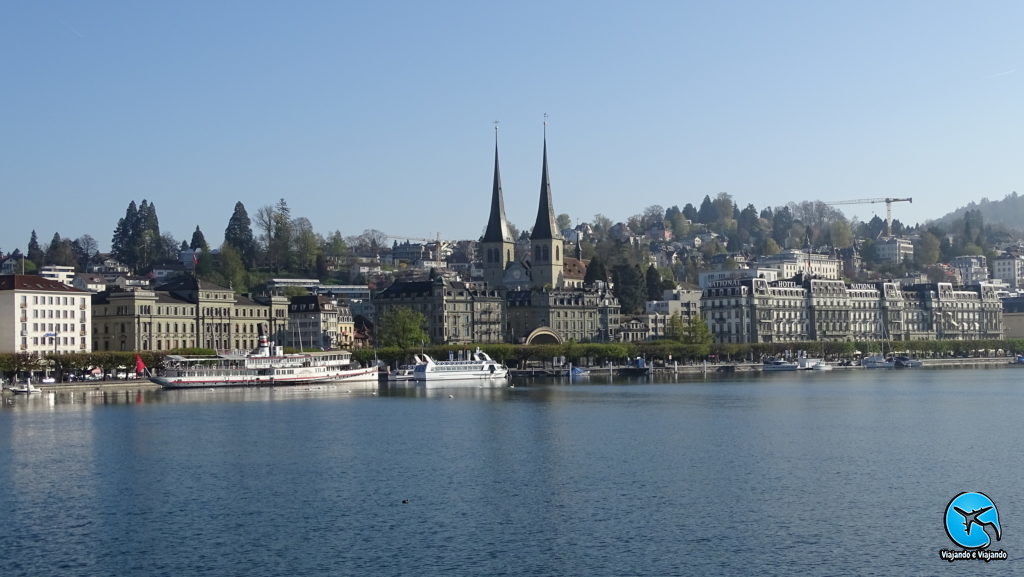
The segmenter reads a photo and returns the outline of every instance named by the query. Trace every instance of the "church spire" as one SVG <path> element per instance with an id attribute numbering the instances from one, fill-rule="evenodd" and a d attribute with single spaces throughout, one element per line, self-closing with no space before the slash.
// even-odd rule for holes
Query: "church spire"
<path id="1" fill-rule="evenodd" d="M 531 234 L 531 240 L 560 240 L 561 236 L 557 228 L 554 213 L 548 167 L 546 140 L 546 119 L 544 125 L 544 134 L 543 157 L 541 187 L 538 211 L 536 221 Z"/>
<path id="2" fill-rule="evenodd" d="M 499 166 L 497 131 L 499 126 L 495 122 L 495 141 L 494 172 L 490 216 L 482 241 L 487 242 L 504 242 L 513 241 L 505 214 Z"/>

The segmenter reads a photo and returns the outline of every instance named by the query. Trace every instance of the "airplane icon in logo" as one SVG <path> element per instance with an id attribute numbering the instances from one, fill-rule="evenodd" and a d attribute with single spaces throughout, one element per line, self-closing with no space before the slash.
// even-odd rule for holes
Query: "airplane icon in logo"
<path id="1" fill-rule="evenodd" d="M 991 506 L 984 507 L 968 512 L 954 505 L 953 509 L 964 518 L 964 524 L 966 529 L 966 533 L 970 536 L 972 525 L 976 524 L 984 530 L 984 525 L 990 525 L 996 530 L 996 539 L 1001 541 L 1001 532 L 999 527 L 996 523 L 979 520 L 977 517 L 994 508 Z"/>

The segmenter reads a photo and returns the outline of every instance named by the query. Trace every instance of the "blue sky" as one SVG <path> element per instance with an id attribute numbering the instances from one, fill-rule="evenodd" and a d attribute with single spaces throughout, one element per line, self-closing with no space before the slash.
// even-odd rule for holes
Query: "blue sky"
<path id="1" fill-rule="evenodd" d="M 894 216 L 906 223 L 923 222 L 980 198 L 1001 199 L 1021 182 L 1023 3 L 810 1 L 736 2 L 46 2 L 11 1 L 0 5 L 0 184 L 5 204 L 0 250 L 24 249 L 33 228 L 45 244 L 56 233 L 73 238 L 90 233 L 104 249 L 130 200 L 155 202 L 163 231 L 187 241 L 198 224 L 211 244 L 219 244 L 236 200 L 254 216 L 258 208 L 285 198 L 295 216 L 308 217 L 317 232 L 356 235 L 369 228 L 413 237 L 474 238 L 482 233 L 489 210 L 495 120 L 500 120 L 500 152 L 507 216 L 521 230 L 533 226 L 539 189 L 543 114 L 548 113 L 548 146 L 555 211 L 585 222 L 600 213 L 618 222 L 653 205 L 698 205 L 706 193 L 729 192 L 742 207 L 892 196 L 914 198 L 914 204 L 894 204 Z M 884 216 L 884 204 L 841 207 L 851 217 Z"/>

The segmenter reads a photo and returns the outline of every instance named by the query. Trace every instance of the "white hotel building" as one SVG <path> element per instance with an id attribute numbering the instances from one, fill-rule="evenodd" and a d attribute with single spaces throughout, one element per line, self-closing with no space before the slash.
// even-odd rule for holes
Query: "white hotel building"
<path id="1" fill-rule="evenodd" d="M 92 320 L 90 294 L 57 281 L 33 275 L 2 275 L 0 279 L 0 353 L 25 353 L 41 355 L 49 354 L 86 353 L 92 351 L 89 345 Z"/>

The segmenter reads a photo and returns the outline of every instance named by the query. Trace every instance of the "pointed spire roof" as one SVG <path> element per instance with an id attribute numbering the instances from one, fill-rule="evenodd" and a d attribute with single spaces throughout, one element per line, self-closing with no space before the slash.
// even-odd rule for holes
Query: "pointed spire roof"
<path id="1" fill-rule="evenodd" d="M 545 240 L 562 239 L 556 224 L 552 202 L 551 188 L 548 170 L 548 165 L 546 145 L 546 121 L 545 123 L 541 190 L 537 218 L 531 234 L 531 240 Z"/>
<path id="2" fill-rule="evenodd" d="M 482 242 L 514 242 L 505 215 L 498 156 L 497 127 L 495 125 L 495 147 L 494 170 L 490 216 L 485 232 L 482 238 Z"/>

